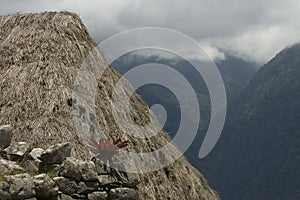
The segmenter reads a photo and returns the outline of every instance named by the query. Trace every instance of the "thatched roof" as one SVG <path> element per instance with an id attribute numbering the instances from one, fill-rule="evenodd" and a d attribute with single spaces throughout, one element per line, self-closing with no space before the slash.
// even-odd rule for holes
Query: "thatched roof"
<path id="1" fill-rule="evenodd" d="M 26 141 L 38 146 L 45 148 L 50 145 L 59 142 L 70 141 L 73 145 L 73 156 L 89 159 L 89 154 L 80 144 L 82 137 L 76 133 L 73 120 L 74 114 L 70 101 L 72 97 L 72 91 L 76 75 L 83 61 L 96 45 L 89 35 L 87 30 L 77 15 L 69 12 L 51 12 L 38 14 L 19 14 L 0 17 L 0 124 L 11 124 L 14 128 L 13 141 Z M 142 199 L 217 199 L 216 195 L 208 186 L 205 180 L 183 157 L 162 170 L 139 174 L 142 182 L 139 187 Z M 157 136 L 146 139 L 136 139 L 121 131 L 114 120 L 109 102 L 113 88 L 120 75 L 110 67 L 100 81 L 96 96 L 96 106 L 95 110 L 98 122 L 107 136 L 114 139 L 119 137 L 129 139 L 131 150 L 139 152 L 149 152 L 161 147 L 170 141 L 162 130 Z M 135 93 L 132 97 L 133 113 L 138 123 L 143 124 L 147 123 L 153 116 L 149 115 L 148 107 Z M 125 81 L 120 96 L 131 91 L 131 86 Z M 100 56 L 98 65 L 106 62 L 99 49 L 98 53 Z"/>

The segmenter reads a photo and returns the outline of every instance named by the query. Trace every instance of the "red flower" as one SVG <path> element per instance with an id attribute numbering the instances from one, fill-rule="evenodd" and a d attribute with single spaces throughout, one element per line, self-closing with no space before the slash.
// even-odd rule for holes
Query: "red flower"
<path id="1" fill-rule="evenodd" d="M 98 142 L 94 140 L 88 140 L 88 142 L 87 146 L 89 149 L 94 155 L 94 157 L 100 160 L 111 160 L 114 155 L 120 150 L 121 150 L 125 149 L 128 145 L 128 141 L 121 142 L 121 139 L 114 140 L 112 143 L 111 140 L 107 139 L 100 139 Z"/>

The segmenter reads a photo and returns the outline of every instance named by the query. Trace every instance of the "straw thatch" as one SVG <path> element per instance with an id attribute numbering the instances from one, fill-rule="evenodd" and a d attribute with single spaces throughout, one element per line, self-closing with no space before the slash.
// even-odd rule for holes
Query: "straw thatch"
<path id="1" fill-rule="evenodd" d="M 88 153 L 80 144 L 82 137 L 76 133 L 73 122 L 74 113 L 70 104 L 73 86 L 77 73 L 83 61 L 96 44 L 91 38 L 78 16 L 68 12 L 51 12 L 38 14 L 19 14 L 0 17 L 0 120 L 0 124 L 11 124 L 14 128 L 13 141 L 26 141 L 43 148 L 58 142 L 70 141 L 73 145 L 73 156 L 89 159 Z M 205 180 L 185 159 L 181 158 L 163 170 L 138 174 L 142 182 L 139 186 L 141 199 L 217 199 L 215 193 L 210 189 Z M 170 141 L 162 131 L 156 136 L 143 140 L 132 137 L 121 131 L 114 121 L 109 101 L 113 87 L 120 76 L 117 72 L 110 68 L 101 79 L 96 95 L 96 106 L 95 110 L 99 124 L 107 136 L 114 139 L 119 137 L 128 139 L 132 150 L 139 152 L 148 152 L 163 146 Z M 137 95 L 133 95 L 132 99 L 133 114 L 138 124 L 145 124 L 154 116 L 148 114 L 148 108 Z M 120 96 L 131 91 L 131 86 L 125 81 Z M 105 59 L 100 57 L 99 63 L 105 63 Z"/>

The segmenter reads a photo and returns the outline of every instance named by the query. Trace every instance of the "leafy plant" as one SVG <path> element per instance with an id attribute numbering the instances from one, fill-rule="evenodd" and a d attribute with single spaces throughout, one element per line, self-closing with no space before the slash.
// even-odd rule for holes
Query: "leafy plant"
<path id="1" fill-rule="evenodd" d="M 111 161 L 112 158 L 118 151 L 123 150 L 128 147 L 128 141 L 123 141 L 122 143 L 121 139 L 119 139 L 112 141 L 109 139 L 101 139 L 98 141 L 96 141 L 92 139 L 93 140 L 88 140 L 87 148 L 94 154 L 94 158 L 101 160 L 106 160 Z"/>

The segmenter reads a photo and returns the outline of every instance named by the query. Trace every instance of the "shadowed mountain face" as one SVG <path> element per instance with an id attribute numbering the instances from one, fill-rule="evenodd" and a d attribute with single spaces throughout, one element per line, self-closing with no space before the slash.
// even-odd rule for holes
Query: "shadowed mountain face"
<path id="1" fill-rule="evenodd" d="M 235 99 L 245 88 L 249 83 L 249 81 L 253 78 L 257 71 L 258 66 L 257 64 L 250 61 L 247 61 L 243 59 L 233 55 L 230 53 L 225 53 L 225 60 L 217 61 L 216 64 L 218 67 L 223 78 L 226 89 L 227 99 L 229 104 L 231 104 Z"/>
<path id="2" fill-rule="evenodd" d="M 166 52 L 156 50 L 152 52 L 148 50 L 142 50 L 130 53 L 121 57 L 112 63 L 112 66 L 122 74 L 124 74 L 138 66 L 148 63 L 157 63 L 165 65 L 176 70 L 185 77 L 193 88 L 198 98 L 198 102 L 200 106 L 201 117 L 200 126 L 195 139 L 193 143 L 185 154 L 191 163 L 199 170 L 201 161 L 198 157 L 198 153 L 210 121 L 210 99 L 207 87 L 203 79 L 194 68 L 191 64 L 182 58 L 173 55 L 165 56 Z M 231 104 L 236 97 L 247 85 L 256 72 L 257 66 L 255 63 L 249 62 L 228 53 L 226 53 L 226 60 L 217 61 L 216 64 L 223 78 L 226 89 L 228 103 Z M 141 87 L 137 91 L 149 106 L 156 104 L 161 104 L 166 110 L 167 114 L 167 119 L 164 128 L 172 138 L 176 135 L 180 121 L 181 114 L 179 102 L 174 94 L 166 88 L 162 86 L 154 84 L 149 84 Z M 184 93 L 185 89 L 180 92 Z"/>
<path id="3" fill-rule="evenodd" d="M 228 116 L 230 120 L 224 130 L 220 140 L 210 156 L 203 161 L 201 169 L 215 189 L 219 192 L 221 199 L 230 200 L 250 200 L 254 199 L 261 200 L 292 200 L 300 198 L 300 134 L 299 136 L 300 125 L 300 45 L 298 44 L 281 51 L 278 55 L 262 68 L 235 102 L 235 108 Z"/>
<path id="4" fill-rule="evenodd" d="M 0 124 L 10 124 L 14 127 L 13 141 L 25 141 L 44 149 L 53 144 L 67 141 L 72 143 L 72 155 L 85 159 L 90 158 L 86 148 L 80 144 L 82 139 L 97 138 L 99 132 L 95 132 L 94 127 L 96 119 L 102 131 L 106 136 L 114 140 L 120 138 L 129 140 L 129 151 L 138 152 L 151 152 L 166 145 L 170 140 L 163 130 L 151 138 L 136 138 L 122 131 L 114 120 L 110 102 L 113 88 L 120 77 L 119 73 L 109 67 L 102 76 L 96 88 L 95 103 L 95 108 L 96 117 L 89 112 L 90 108 L 81 106 L 83 102 L 72 99 L 72 90 L 78 89 L 73 87 L 75 79 L 82 64 L 90 52 L 96 47 L 96 43 L 92 40 L 84 26 L 77 15 L 67 12 L 54 13 L 30 14 L 19 14 L 0 17 Z M 177 161 L 161 170 L 146 173 L 140 172 L 138 176 L 141 182 L 139 189 L 141 199 L 196 199 L 209 199 L 213 200 L 218 199 L 217 195 L 210 189 L 206 181 L 201 174 L 189 164 L 185 158 L 181 157 Z M 157 122 L 146 105 L 139 96 L 134 93 L 131 97 L 132 114 L 126 117 L 124 113 L 120 113 L 126 123 L 130 123 L 132 118 L 140 125 L 145 125 L 150 120 Z M 132 92 L 132 88 L 127 81 L 123 79 L 121 90 L 116 93 L 120 98 Z M 85 120 L 86 129 L 79 133 L 75 128 L 73 118 L 78 116 Z M 107 63 L 100 50 L 96 48 L 95 52 L 99 57 L 94 61 L 101 71 Z M 151 128 L 155 129 L 159 127 L 158 123 L 153 123 Z M 131 129 L 131 134 L 139 134 L 136 129 Z M 147 160 L 150 164 L 155 159 L 151 157 Z M 93 90 L 87 86 L 83 92 Z M 174 148 L 175 154 L 180 152 Z M 133 162 L 128 164 L 137 165 Z"/>

